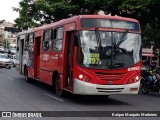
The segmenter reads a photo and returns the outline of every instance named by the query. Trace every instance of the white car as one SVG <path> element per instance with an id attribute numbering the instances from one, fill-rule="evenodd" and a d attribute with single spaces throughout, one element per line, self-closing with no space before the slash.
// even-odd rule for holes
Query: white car
<path id="1" fill-rule="evenodd" d="M 0 46 L 0 51 L 4 51 L 4 46 Z"/>
<path id="2" fill-rule="evenodd" d="M 0 54 L 0 67 L 6 68 L 9 69 L 11 68 L 12 60 L 11 62 L 10 58 L 7 58 L 9 57 L 5 54 Z"/>

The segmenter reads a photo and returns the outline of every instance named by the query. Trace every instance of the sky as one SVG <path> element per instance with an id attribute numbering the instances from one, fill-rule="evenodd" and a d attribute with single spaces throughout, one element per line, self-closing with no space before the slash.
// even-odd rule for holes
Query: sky
<path id="1" fill-rule="evenodd" d="M 0 20 L 4 20 L 3 19 L 7 21 L 8 22 L 9 21 L 10 22 L 14 22 L 14 18 L 15 20 L 18 16 L 19 18 L 19 13 L 12 10 L 12 7 L 19 7 L 19 2 L 22 0 L 0 0 L 1 1 L 0 6 Z"/>

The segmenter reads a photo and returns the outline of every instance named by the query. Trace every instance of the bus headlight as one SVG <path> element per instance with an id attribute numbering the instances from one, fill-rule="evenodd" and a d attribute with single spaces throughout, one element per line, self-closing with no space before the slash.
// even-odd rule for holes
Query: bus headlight
<path id="1" fill-rule="evenodd" d="M 137 76 L 135 76 L 130 79 L 128 84 L 131 84 L 136 82 L 139 81 L 140 77 L 136 75 Z"/>
<path id="2" fill-rule="evenodd" d="M 83 79 L 84 77 L 81 73 L 79 76 L 79 79 Z"/>
<path id="3" fill-rule="evenodd" d="M 137 76 L 134 78 L 138 81 L 139 80 L 139 76 Z"/>
<path id="4" fill-rule="evenodd" d="M 83 74 L 79 74 L 78 76 L 78 80 L 79 79 L 86 82 L 91 82 L 91 79 L 87 76 Z"/>

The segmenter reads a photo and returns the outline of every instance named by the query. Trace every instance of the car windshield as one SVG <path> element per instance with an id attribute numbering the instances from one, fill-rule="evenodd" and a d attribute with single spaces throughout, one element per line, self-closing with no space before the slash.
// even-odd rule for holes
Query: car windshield
<path id="1" fill-rule="evenodd" d="M 141 47 L 141 38 L 140 34 L 130 33 L 127 32 L 129 31 L 121 32 L 110 32 L 95 30 L 84 30 L 80 31 L 80 46 L 78 58 L 79 65 L 90 68 L 103 69 L 113 69 L 126 68 L 131 66 L 139 62 L 141 57 L 140 55 Z"/>
<path id="2" fill-rule="evenodd" d="M 3 59 L 8 59 L 8 56 L 6 55 L 0 55 L 0 58 Z"/>

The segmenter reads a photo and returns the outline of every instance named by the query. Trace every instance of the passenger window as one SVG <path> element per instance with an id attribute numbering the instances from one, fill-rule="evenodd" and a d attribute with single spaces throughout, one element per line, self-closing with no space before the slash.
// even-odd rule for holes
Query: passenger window
<path id="1" fill-rule="evenodd" d="M 26 35 L 25 42 L 25 50 L 28 51 L 33 51 L 33 47 L 34 41 L 33 34 L 28 34 L 30 35 Z"/>
<path id="2" fill-rule="evenodd" d="M 65 28 L 61 27 L 54 30 L 54 35 L 53 46 L 53 50 L 56 51 L 61 51 L 62 49 L 62 43 L 63 39 L 64 29 Z"/>
<path id="3" fill-rule="evenodd" d="M 52 50 L 53 34 L 52 36 L 53 32 L 53 30 L 46 30 L 44 34 L 43 48 L 43 51 L 47 51 Z"/>
<path id="4" fill-rule="evenodd" d="M 29 34 L 27 34 L 25 38 L 25 43 L 24 50 L 27 51 L 29 46 Z"/>

